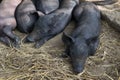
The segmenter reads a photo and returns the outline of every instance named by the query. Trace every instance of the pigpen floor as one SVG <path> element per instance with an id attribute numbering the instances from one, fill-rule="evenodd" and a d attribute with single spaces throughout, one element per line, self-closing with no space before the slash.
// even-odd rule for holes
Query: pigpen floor
<path id="1" fill-rule="evenodd" d="M 96 54 L 93 56 L 89 57 L 87 61 L 86 60 L 85 68 L 82 74 L 75 75 L 73 74 L 71 66 L 69 62 L 70 62 L 69 58 L 62 58 L 61 55 L 63 54 L 64 50 L 64 46 L 61 39 L 61 34 L 50 40 L 43 46 L 39 49 L 37 49 L 33 48 L 33 44 L 21 44 L 21 48 L 19 49 L 11 48 L 7 47 L 2 44 L 0 44 L 0 80 L 120 80 L 120 33 L 116 31 L 112 28 L 108 26 L 105 22 L 102 22 L 102 29 L 100 39 L 100 44 Z M 73 29 L 74 23 L 74 22 L 71 22 L 68 26 L 66 30 L 64 31 L 69 32 Z M 15 32 L 22 38 L 23 38 L 27 35 L 23 34 L 22 34 L 17 31 Z"/>

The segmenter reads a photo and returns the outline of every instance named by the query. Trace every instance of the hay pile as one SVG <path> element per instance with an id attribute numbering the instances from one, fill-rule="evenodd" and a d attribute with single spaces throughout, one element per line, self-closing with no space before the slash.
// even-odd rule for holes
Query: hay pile
<path id="1" fill-rule="evenodd" d="M 71 66 L 69 62 L 70 62 L 69 58 L 62 58 L 61 55 L 63 54 L 64 50 L 64 46 L 61 40 L 61 34 L 50 40 L 43 46 L 39 49 L 35 49 L 33 48 L 33 44 L 21 44 L 21 48 L 19 49 L 11 48 L 7 47 L 0 43 L 0 80 L 120 80 L 120 33 L 116 31 L 112 28 L 107 25 L 107 23 L 103 22 L 102 23 L 102 29 L 100 39 L 100 44 L 96 54 L 93 56 L 89 57 L 86 63 L 84 72 L 82 74 L 76 75 L 73 74 Z M 67 32 L 71 32 L 72 29 L 73 31 L 74 24 L 72 21 L 71 23 L 67 28 L 65 31 Z M 22 38 L 26 36 L 25 34 L 22 34 L 17 31 L 15 32 Z"/>
<path id="2" fill-rule="evenodd" d="M 100 44 L 99 48 L 97 52 L 94 56 L 89 57 L 86 63 L 85 69 L 82 75 L 75 75 L 72 73 L 72 69 L 68 58 L 62 58 L 61 56 L 64 50 L 64 48 L 63 44 L 61 40 L 61 34 L 47 42 L 44 46 L 39 49 L 36 49 L 32 48 L 33 44 L 27 44 L 21 45 L 21 49 L 10 48 L 5 46 L 1 44 L 0 47 L 0 80 L 118 80 L 119 77 L 120 79 L 120 57 L 119 59 L 120 53 L 120 38 L 119 33 L 114 30 L 107 25 L 107 24 L 103 22 L 102 31 L 100 38 Z M 66 30 L 66 32 L 69 32 L 71 30 L 72 30 L 73 23 L 72 22 Z M 26 36 L 25 35 L 18 32 L 16 33 L 22 37 Z"/>

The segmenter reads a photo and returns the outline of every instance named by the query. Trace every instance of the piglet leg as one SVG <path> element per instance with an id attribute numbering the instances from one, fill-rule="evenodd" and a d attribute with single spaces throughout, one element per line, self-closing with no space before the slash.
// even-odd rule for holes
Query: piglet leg
<path id="1" fill-rule="evenodd" d="M 3 30 L 3 31 L 7 36 L 13 40 L 12 45 L 13 46 L 17 48 L 19 48 L 20 42 L 20 38 L 13 33 L 12 31 L 12 27 L 8 26 L 6 26 Z"/>
<path id="2" fill-rule="evenodd" d="M 11 45 L 10 39 L 7 37 L 0 37 L 0 41 L 4 43 L 5 44 L 10 47 Z"/>
<path id="3" fill-rule="evenodd" d="M 45 37 L 36 42 L 35 47 L 35 48 L 39 48 L 47 41 L 53 37 L 54 36 L 47 36 L 49 37 Z"/>

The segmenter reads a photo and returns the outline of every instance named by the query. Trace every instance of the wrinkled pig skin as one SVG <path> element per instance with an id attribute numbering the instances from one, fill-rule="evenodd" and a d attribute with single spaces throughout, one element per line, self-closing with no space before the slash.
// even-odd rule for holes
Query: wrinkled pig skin
<path id="1" fill-rule="evenodd" d="M 75 7 L 74 11 L 73 12 L 73 18 L 74 18 L 76 23 L 76 27 L 71 34 L 72 35 L 68 35 L 65 33 L 63 33 L 62 39 L 65 45 L 66 45 L 66 49 L 65 51 L 66 55 L 70 57 L 72 62 L 73 70 L 76 74 L 81 73 L 84 69 L 84 65 L 88 56 L 93 55 L 94 55 L 98 46 L 99 42 L 99 38 L 101 27 L 100 11 L 98 9 L 93 3 L 87 2 L 82 2 L 82 3 Z"/>
<path id="2" fill-rule="evenodd" d="M 38 15 L 38 11 L 37 13 L 36 9 L 33 2 L 31 1 L 33 0 L 22 0 L 22 1 L 16 9 L 15 14 L 16 19 L 17 23 L 17 26 L 18 30 L 24 33 L 30 33 L 33 29 L 34 23 L 38 20 L 39 16 L 45 15 L 43 13 L 39 12 L 40 13 L 42 14 Z"/>
<path id="3" fill-rule="evenodd" d="M 15 47 L 19 47 L 20 41 L 19 37 L 17 36 L 13 33 L 13 29 L 17 28 L 16 27 L 16 21 L 14 15 L 16 7 L 20 4 L 21 0 L 2 0 L 2 2 L 0 4 L 0 41 L 9 46 L 11 45 Z"/>
<path id="4" fill-rule="evenodd" d="M 58 34 L 63 31 L 68 23 L 70 22 L 72 14 L 73 8 L 77 5 L 77 1 L 79 2 L 79 0 L 67 0 L 63 0 L 59 9 L 52 13 L 39 18 L 39 19 L 36 23 L 34 29 L 24 40 L 24 42 L 36 42 L 35 47 L 37 48 L 41 47 L 44 43 Z"/>
<path id="5" fill-rule="evenodd" d="M 59 0 L 36 0 L 35 2 L 36 8 L 37 10 L 43 12 L 44 14 L 48 14 L 54 11 L 59 8 Z"/>

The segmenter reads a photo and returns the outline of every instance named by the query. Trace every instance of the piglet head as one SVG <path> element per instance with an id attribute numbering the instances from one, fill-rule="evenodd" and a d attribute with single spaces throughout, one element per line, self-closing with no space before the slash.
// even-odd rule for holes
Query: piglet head
<path id="1" fill-rule="evenodd" d="M 81 39 L 77 38 L 79 39 L 72 38 L 74 37 L 69 36 L 64 33 L 62 37 L 63 41 L 65 44 L 67 48 L 66 49 L 70 51 L 66 51 L 69 53 L 66 53 L 70 56 L 73 68 L 73 71 L 77 74 L 82 72 L 84 68 L 84 65 L 88 56 L 88 47 L 86 43 L 86 41 L 84 41 L 84 39 L 79 38 Z"/>

